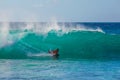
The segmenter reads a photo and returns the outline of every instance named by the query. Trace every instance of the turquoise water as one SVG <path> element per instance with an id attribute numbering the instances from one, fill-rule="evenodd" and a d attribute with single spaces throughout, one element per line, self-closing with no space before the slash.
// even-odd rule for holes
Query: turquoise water
<path id="1" fill-rule="evenodd" d="M 120 80 L 120 61 L 105 61 L 83 60 L 76 60 L 78 61 L 70 60 L 42 60 L 44 61 L 36 60 L 28 60 L 30 59 L 22 60 L 10 60 L 2 59 L 4 60 L 0 60 L 0 80 Z"/>
<path id="2" fill-rule="evenodd" d="M 60 53 L 60 58 L 65 59 L 119 59 L 120 57 L 120 35 L 112 35 L 99 32 L 85 31 L 74 31 L 64 34 L 59 35 L 58 32 L 52 31 L 50 31 L 47 35 L 47 36 L 41 34 L 37 34 L 29 32 L 26 32 L 24 37 L 10 45 L 5 46 L 0 49 L 0 58 L 3 59 L 5 58 L 10 59 L 25 59 L 32 58 L 32 56 L 29 56 L 29 54 L 35 55 L 38 54 L 45 54 L 47 59 L 48 50 L 53 49 L 59 48 L 60 50 L 59 55 Z M 15 34 L 11 34 L 9 35 L 13 35 Z M 33 55 L 33 57 L 34 59 L 35 57 Z M 41 57 L 43 56 L 38 56 Z M 45 57 L 44 55 L 43 57 Z"/>
<path id="3" fill-rule="evenodd" d="M 83 24 L 77 23 L 68 23 L 60 24 L 54 23 L 55 24 L 50 24 L 40 23 L 42 24 L 34 23 L 6 23 L 4 24 L 0 23 L 0 80 L 120 80 L 120 24 L 118 23 L 87 23 Z M 49 53 L 48 55 L 48 50 L 53 50 L 57 48 L 59 48 L 59 53 L 60 55 L 58 59 L 54 59 Z"/>

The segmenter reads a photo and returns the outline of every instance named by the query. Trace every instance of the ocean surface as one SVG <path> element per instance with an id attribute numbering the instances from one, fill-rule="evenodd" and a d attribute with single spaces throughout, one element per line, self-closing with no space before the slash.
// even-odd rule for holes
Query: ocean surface
<path id="1" fill-rule="evenodd" d="M 0 80 L 120 80 L 120 23 L 90 23 L 70 22 L 48 22 L 50 23 L 42 22 L 1 22 L 0 25 Z M 59 48 L 59 58 L 55 59 L 49 53 L 48 55 L 48 50 L 53 50 L 57 48 Z"/>

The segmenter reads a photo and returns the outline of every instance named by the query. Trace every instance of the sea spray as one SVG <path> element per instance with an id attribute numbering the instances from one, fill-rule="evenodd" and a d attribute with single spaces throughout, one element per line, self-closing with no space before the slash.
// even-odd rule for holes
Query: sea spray
<path id="1" fill-rule="evenodd" d="M 8 39 L 9 35 L 9 23 L 2 23 L 0 27 L 0 47 L 2 47 L 8 44 L 9 44 L 9 37 Z"/>

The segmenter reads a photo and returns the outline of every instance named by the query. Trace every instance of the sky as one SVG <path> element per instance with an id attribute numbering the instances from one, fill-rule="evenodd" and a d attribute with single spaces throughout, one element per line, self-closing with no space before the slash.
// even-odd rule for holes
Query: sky
<path id="1" fill-rule="evenodd" d="M 44 22 L 48 22 L 54 20 L 55 20 L 59 22 L 120 22 L 120 0 L 0 0 L 0 21 L 12 21 L 10 22 L 17 21 L 23 21 Z"/>

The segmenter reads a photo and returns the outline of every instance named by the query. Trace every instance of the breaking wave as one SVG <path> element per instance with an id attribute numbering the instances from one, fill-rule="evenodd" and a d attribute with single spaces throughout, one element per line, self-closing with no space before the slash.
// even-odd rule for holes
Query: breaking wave
<path id="1" fill-rule="evenodd" d="M 67 25 L 63 23 L 62 24 L 52 23 L 41 23 L 43 24 L 35 23 L 25 23 L 21 25 L 17 26 L 10 25 L 9 23 L 1 23 L 0 30 L 0 58 L 2 59 L 6 58 L 15 59 L 29 58 L 34 57 L 40 58 L 45 56 L 46 57 L 50 57 L 48 54 L 48 50 L 50 49 L 54 49 L 59 48 L 60 50 L 59 54 L 61 59 L 103 59 L 108 58 L 106 59 L 116 58 L 120 58 L 120 36 L 118 35 L 114 35 L 106 34 L 102 29 L 98 27 L 96 28 L 92 28 L 82 25 L 73 25 L 71 24 Z"/>

